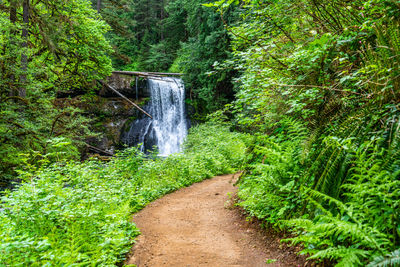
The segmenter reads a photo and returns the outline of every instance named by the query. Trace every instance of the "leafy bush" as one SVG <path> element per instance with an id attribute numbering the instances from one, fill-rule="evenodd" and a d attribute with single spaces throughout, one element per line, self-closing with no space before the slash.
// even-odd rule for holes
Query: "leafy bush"
<path id="1" fill-rule="evenodd" d="M 244 175 L 240 182 L 238 195 L 240 199 L 238 204 L 248 211 L 250 215 L 254 216 L 267 222 L 274 225 L 284 218 L 289 218 L 298 212 L 299 204 L 301 204 L 301 197 L 299 193 L 298 182 L 299 178 L 303 171 L 301 161 L 301 155 L 302 151 L 301 146 L 305 139 L 307 130 L 297 121 L 286 118 L 280 121 L 276 126 L 276 131 L 280 132 L 277 136 L 257 135 L 250 146 L 249 144 L 248 158 Z"/>
<path id="2" fill-rule="evenodd" d="M 2 197 L 2 209 L 0 213 L 0 264 L 13 266 L 57 266 L 66 265 L 70 266 L 85 265 L 108 266 L 113 265 L 123 260 L 139 230 L 128 220 L 132 213 L 141 209 L 149 202 L 177 189 L 216 175 L 235 171 L 244 158 L 245 147 L 240 134 L 231 133 L 225 126 L 211 125 L 202 125 L 192 129 L 187 139 L 185 153 L 172 155 L 166 158 L 147 158 L 135 148 L 130 148 L 123 151 L 108 164 L 93 160 L 82 163 L 74 162 L 53 165 L 31 173 L 31 180 L 19 186 L 17 190 L 8 193 Z"/>
<path id="3" fill-rule="evenodd" d="M 309 254 L 310 258 L 343 266 L 381 265 L 398 264 L 398 251 L 400 244 L 398 207 L 400 203 L 399 188 L 399 119 L 400 65 L 398 59 L 400 49 L 399 10 L 397 3 L 390 0 L 346 1 L 342 0 L 262 1 L 234 1 L 222 0 L 208 5 L 215 8 L 222 14 L 228 12 L 231 5 L 237 5 L 241 8 L 241 21 L 227 26 L 232 38 L 231 46 L 234 58 L 220 65 L 221 69 L 236 69 L 241 75 L 235 80 L 238 90 L 235 101 L 230 106 L 236 128 L 250 133 L 255 136 L 249 147 L 246 171 L 240 183 L 240 203 L 249 213 L 270 223 L 293 230 L 298 236 L 290 240 L 304 245 L 303 253 Z M 285 129 L 305 129 L 302 134 L 294 135 Z"/>
<path id="4" fill-rule="evenodd" d="M 338 266 L 363 266 L 370 262 L 369 266 L 395 266 L 398 262 L 398 253 L 400 230 L 399 225 L 400 185 L 399 176 L 400 172 L 399 135 L 399 121 L 388 116 L 387 128 L 357 136 L 353 134 L 353 138 L 345 138 L 330 136 L 325 137 L 324 142 L 309 149 L 307 143 L 307 130 L 297 121 L 285 118 L 275 125 L 273 135 L 259 135 L 255 137 L 248 153 L 247 167 L 239 188 L 240 206 L 244 207 L 250 214 L 271 224 L 291 231 L 297 235 L 284 241 L 303 244 L 304 248 L 301 253 L 310 255 L 309 259 L 330 261 Z M 373 120 L 368 124 L 361 126 L 368 128 L 375 124 Z"/>
<path id="5" fill-rule="evenodd" d="M 400 185 L 398 178 L 400 171 L 400 158 L 396 149 L 391 153 L 389 149 L 384 149 L 379 146 L 379 140 L 374 140 L 357 147 L 353 151 L 349 143 L 349 153 L 354 154 L 350 161 L 351 167 L 345 181 L 341 186 L 344 195 L 340 200 L 311 189 L 304 188 L 311 207 L 317 211 L 314 219 L 291 219 L 285 224 L 294 226 L 301 235 L 292 239 L 295 243 L 302 242 L 307 247 L 302 253 L 309 253 L 313 259 L 328 259 L 337 261 L 339 266 L 362 266 L 369 260 L 376 258 L 384 260 L 384 256 L 398 246 L 398 238 L 400 234 L 398 208 L 400 204 L 400 193 L 398 189 Z"/>
<path id="6" fill-rule="evenodd" d="M 23 9 L 23 1 L 1 1 L 0 8 L 0 59 L 1 64 L 0 73 L 0 188 L 7 187 L 16 174 L 15 170 L 22 168 L 24 163 L 20 154 L 29 155 L 28 164 L 44 159 L 50 160 L 59 153 L 58 148 L 70 157 L 77 156 L 72 150 L 82 146 L 85 139 L 95 136 L 90 130 L 91 120 L 88 115 L 74 105 L 67 105 L 68 101 L 56 100 L 56 94 L 61 91 L 84 91 L 88 88 L 93 88 L 93 81 L 107 77 L 112 71 L 111 61 L 107 55 L 112 52 L 112 48 L 104 36 L 110 28 L 91 7 L 88 0 L 52 1 L 29 1 L 29 15 L 24 14 L 28 11 Z M 60 142 L 56 147 L 57 138 L 62 138 L 66 142 L 71 144 L 66 152 L 66 145 L 61 149 Z M 26 38 L 21 36 L 20 31 L 26 28 L 27 32 Z M 24 57 L 29 59 L 26 63 L 22 63 Z M 29 22 L 25 21 L 24 16 L 28 18 Z"/>

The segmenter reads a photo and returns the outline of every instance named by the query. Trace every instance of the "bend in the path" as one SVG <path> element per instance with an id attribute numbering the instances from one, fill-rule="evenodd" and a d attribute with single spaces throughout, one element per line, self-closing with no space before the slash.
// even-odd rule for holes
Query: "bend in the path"
<path id="1" fill-rule="evenodd" d="M 294 261 L 302 262 L 291 252 L 281 251 L 275 243 L 272 250 L 264 235 L 253 227 L 249 227 L 240 215 L 238 209 L 232 209 L 229 195 L 233 195 L 237 189 L 233 186 L 236 177 L 232 175 L 223 175 L 188 187 L 168 195 L 150 204 L 143 210 L 134 216 L 133 220 L 137 225 L 142 233 L 133 249 L 132 256 L 127 260 L 126 264 L 135 264 L 139 267 L 150 266 L 266 266 L 266 259 L 279 259 L 276 263 L 267 266 L 296 266 Z M 274 241 L 279 243 L 279 239 Z"/>

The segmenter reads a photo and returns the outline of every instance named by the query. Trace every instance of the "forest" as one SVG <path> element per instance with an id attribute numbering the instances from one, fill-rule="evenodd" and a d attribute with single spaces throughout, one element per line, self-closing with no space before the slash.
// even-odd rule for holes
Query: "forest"
<path id="1" fill-rule="evenodd" d="M 238 183 L 237 203 L 249 216 L 259 219 L 265 228 L 288 233 L 285 244 L 302 247 L 300 253 L 320 266 L 400 266 L 400 2 L 396 0 L 273 0 L 119 0 L 0 0 L 0 266 L 121 266 L 140 230 L 129 221 L 130 216 L 161 196 L 216 175 L 243 171 Z M 100 138 L 96 117 L 91 109 L 101 86 L 97 81 L 109 77 L 114 70 L 182 73 L 192 125 L 181 152 L 164 158 L 157 157 L 157 153 L 145 154 L 135 147 L 122 149 L 107 161 L 86 157 L 86 143 L 89 138 Z M 79 104 L 60 104 L 59 95 L 72 91 Z"/>

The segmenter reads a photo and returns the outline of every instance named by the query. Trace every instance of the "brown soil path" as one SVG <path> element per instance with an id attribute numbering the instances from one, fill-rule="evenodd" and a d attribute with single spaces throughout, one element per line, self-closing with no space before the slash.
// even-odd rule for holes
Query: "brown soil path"
<path id="1" fill-rule="evenodd" d="M 223 175 L 188 187 L 168 195 L 150 204 L 132 218 L 142 232 L 132 250 L 131 256 L 124 264 L 135 264 L 139 267 L 149 266 L 153 267 L 164 266 L 208 266 L 212 267 L 229 266 L 302 266 L 305 262 L 296 256 L 292 249 L 282 249 L 278 238 L 270 237 L 258 230 L 257 226 L 246 221 L 239 209 L 233 207 L 229 195 L 234 195 L 236 189 L 233 185 L 238 175 Z M 267 259 L 278 260 L 272 264 L 266 264 Z"/>

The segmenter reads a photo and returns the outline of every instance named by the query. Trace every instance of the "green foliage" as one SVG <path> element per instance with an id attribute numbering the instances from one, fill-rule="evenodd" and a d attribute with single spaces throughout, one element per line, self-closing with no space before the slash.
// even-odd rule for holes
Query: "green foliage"
<path id="1" fill-rule="evenodd" d="M 134 1 L 130 0 L 115 1 L 107 0 L 102 0 L 101 3 L 100 12 L 101 16 L 108 25 L 110 25 L 111 29 L 106 36 L 113 48 L 113 52 L 110 54 L 113 64 L 114 69 L 120 69 L 127 65 L 133 64 L 138 49 L 136 35 L 135 33 L 137 24 L 135 17 L 136 11 L 135 13 Z M 96 8 L 97 0 L 91 0 L 94 8 Z"/>
<path id="2" fill-rule="evenodd" d="M 399 163 L 399 61 L 394 59 L 399 56 L 399 17 L 398 6 L 392 1 L 381 0 L 363 1 L 282 1 L 256 1 L 240 2 L 241 22 L 228 24 L 227 29 L 232 39 L 233 58 L 220 64 L 218 68 L 235 68 L 241 76 L 234 80 L 237 84 L 236 101 L 228 106 L 234 116 L 232 121 L 234 126 L 255 136 L 250 146 L 245 174 L 240 183 L 240 204 L 251 214 L 279 227 L 288 227 L 297 234 L 291 241 L 305 245 L 303 252 L 311 258 L 343 266 L 362 266 L 374 261 L 378 263 L 397 259 L 395 254 L 389 254 L 399 248 L 399 215 L 397 211 L 400 199 L 398 191 Z M 224 14 L 237 3 L 233 1 L 219 1 L 209 5 L 217 8 L 218 12 Z M 296 135 L 286 131 L 289 124 L 304 134 Z"/>
<path id="3" fill-rule="evenodd" d="M 249 146 L 248 156 L 245 174 L 240 182 L 238 195 L 240 199 L 239 205 L 246 209 L 250 214 L 271 224 L 277 224 L 279 220 L 293 216 L 298 213 L 302 198 L 300 194 L 298 186 L 295 182 L 301 177 L 302 172 L 300 160 L 301 154 L 301 145 L 304 141 L 307 131 L 299 122 L 286 118 L 276 124 L 276 131 L 280 132 L 279 136 L 273 136 L 257 135 Z"/>
<path id="4" fill-rule="evenodd" d="M 90 130 L 90 124 L 91 120 L 83 115 L 81 110 L 73 107 L 63 107 L 53 102 L 53 98 L 43 99 L 20 99 L 17 103 L 13 102 L 13 98 L 9 98 L 7 101 L 0 103 L 0 181 L 0 187 L 6 187 L 15 177 L 15 171 L 22 170 L 28 165 L 37 166 L 51 162 L 73 159 L 79 159 L 80 155 L 77 150 L 77 147 L 82 147 L 85 142 L 85 137 L 97 135 Z"/>
<path id="5" fill-rule="evenodd" d="M 233 99 L 233 88 L 232 79 L 236 74 L 235 69 L 220 67 L 220 64 L 226 60 L 230 60 L 232 56 L 230 45 L 230 38 L 226 28 L 228 23 L 232 23 L 238 18 L 238 13 L 236 8 L 229 8 L 225 14 L 221 14 L 215 13 L 212 9 L 204 7 L 204 3 L 210 1 L 180 0 L 187 10 L 188 18 L 186 23 L 189 36 L 188 40 L 182 44 L 182 48 L 178 53 L 181 58 L 181 68 L 184 73 L 184 78 L 186 86 L 192 93 L 196 100 L 194 107 L 199 114 L 203 114 L 215 111 Z"/>
<path id="6" fill-rule="evenodd" d="M 191 129 L 191 134 L 185 139 L 184 148 L 187 153 L 207 155 L 213 154 L 217 148 L 218 153 L 212 164 L 221 167 L 224 173 L 230 173 L 234 171 L 231 166 L 241 166 L 244 160 L 244 154 L 246 147 L 243 141 L 246 141 L 245 137 L 241 134 L 230 132 L 228 126 L 213 122 L 208 122 Z M 207 135 L 207 139 L 203 137 Z"/>
<path id="7" fill-rule="evenodd" d="M 154 45 L 152 45 L 149 51 L 149 55 L 146 61 L 146 63 L 149 69 L 156 70 L 160 71 L 167 70 L 172 63 L 174 55 L 170 53 L 170 49 L 168 49 L 168 45 L 166 41 L 162 41 Z"/>
<path id="8" fill-rule="evenodd" d="M 14 177 L 17 170 L 23 170 L 25 165 L 37 166 L 43 163 L 53 162 L 63 159 L 78 158 L 77 147 L 81 147 L 85 138 L 96 135 L 89 130 L 90 120 L 79 108 L 68 107 L 55 99 L 57 92 L 78 89 L 83 91 L 92 86 L 93 80 L 105 78 L 111 71 L 111 62 L 107 55 L 112 50 L 104 36 L 109 28 L 105 23 L 91 7 L 89 2 L 85 0 L 73 0 L 71 1 L 29 1 L 29 22 L 26 26 L 22 21 L 22 1 L 1 1 L 0 8 L 0 79 L 0 188 L 7 186 Z M 22 39 L 20 32 L 23 27 L 27 27 L 29 31 L 28 37 Z M 10 20 L 13 6 L 15 6 L 15 20 Z M 26 66 L 20 61 L 24 56 L 29 57 Z M 29 46 L 23 46 L 26 40 Z"/>
<path id="9" fill-rule="evenodd" d="M 314 249 L 310 251 L 314 258 L 328 258 L 338 260 L 339 264 L 349 264 L 349 260 L 354 261 L 352 265 L 364 265 L 366 260 L 389 253 L 390 249 L 397 245 L 400 232 L 398 227 L 399 223 L 398 205 L 400 204 L 400 195 L 397 189 L 400 185 L 398 179 L 400 159 L 396 152 L 388 157 L 386 150 L 379 147 L 376 141 L 371 141 L 357 148 L 352 161 L 348 179 L 341 187 L 345 191 L 343 201 L 331 198 L 321 193 L 311 190 L 309 196 L 313 203 L 322 203 L 326 201 L 335 205 L 336 209 L 331 207 L 329 210 L 322 207 L 324 204 L 316 206 L 326 215 L 317 216 L 312 225 L 303 229 L 307 233 L 311 233 L 312 239 L 302 240 Z M 307 234 L 294 239 L 297 241 L 311 235 Z M 341 250 L 347 250 L 346 254 L 341 254 Z M 322 249 L 328 244 L 330 248 Z M 333 249 L 341 247 L 339 251 Z M 323 252 L 329 250 L 328 255 Z"/>
<path id="10" fill-rule="evenodd" d="M 366 266 L 370 267 L 375 266 L 380 267 L 395 266 L 399 266 L 400 264 L 400 250 L 398 249 L 384 256 L 380 256 L 376 258 Z"/>
<path id="11" fill-rule="evenodd" d="M 87 85 L 94 79 L 100 79 L 111 72 L 111 63 L 106 54 L 112 50 L 104 35 L 109 28 L 99 17 L 86 0 L 74 0 L 72 1 L 56 1 L 54 4 L 46 1 L 32 2 L 29 7 L 30 21 L 28 25 L 29 31 L 29 47 L 21 50 L 23 40 L 16 32 L 23 27 L 21 15 L 22 11 L 21 1 L 17 1 L 17 19 L 14 24 L 4 19 L 0 20 L 1 37 L 3 49 L 0 56 L 4 65 L 0 73 L 1 77 L 2 94 L 6 94 L 11 89 L 20 86 L 23 81 L 18 81 L 20 75 L 24 72 L 20 62 L 21 54 L 26 54 L 30 58 L 28 66 L 28 84 L 25 84 L 28 96 L 36 96 L 44 91 L 74 88 Z M 10 1 L 5 1 L 0 8 L 0 16 L 4 18 L 9 16 Z M 9 56 L 17 55 L 17 60 Z M 9 86 L 4 85 L 7 81 Z"/>
<path id="12" fill-rule="evenodd" d="M 83 163 L 73 162 L 55 164 L 23 175 L 32 177 L 15 190 L 3 196 L 0 214 L 0 264 L 14 266 L 41 266 L 82 265 L 111 266 L 123 261 L 139 231 L 129 220 L 132 213 L 141 209 L 147 204 L 163 195 L 188 185 L 216 175 L 235 171 L 244 158 L 245 147 L 240 134 L 232 133 L 224 126 L 207 124 L 192 128 L 185 145 L 185 153 L 173 155 L 167 158 L 149 158 L 134 148 L 125 149 L 108 163 L 91 160 Z M 63 140 L 54 140 L 59 146 Z"/>

